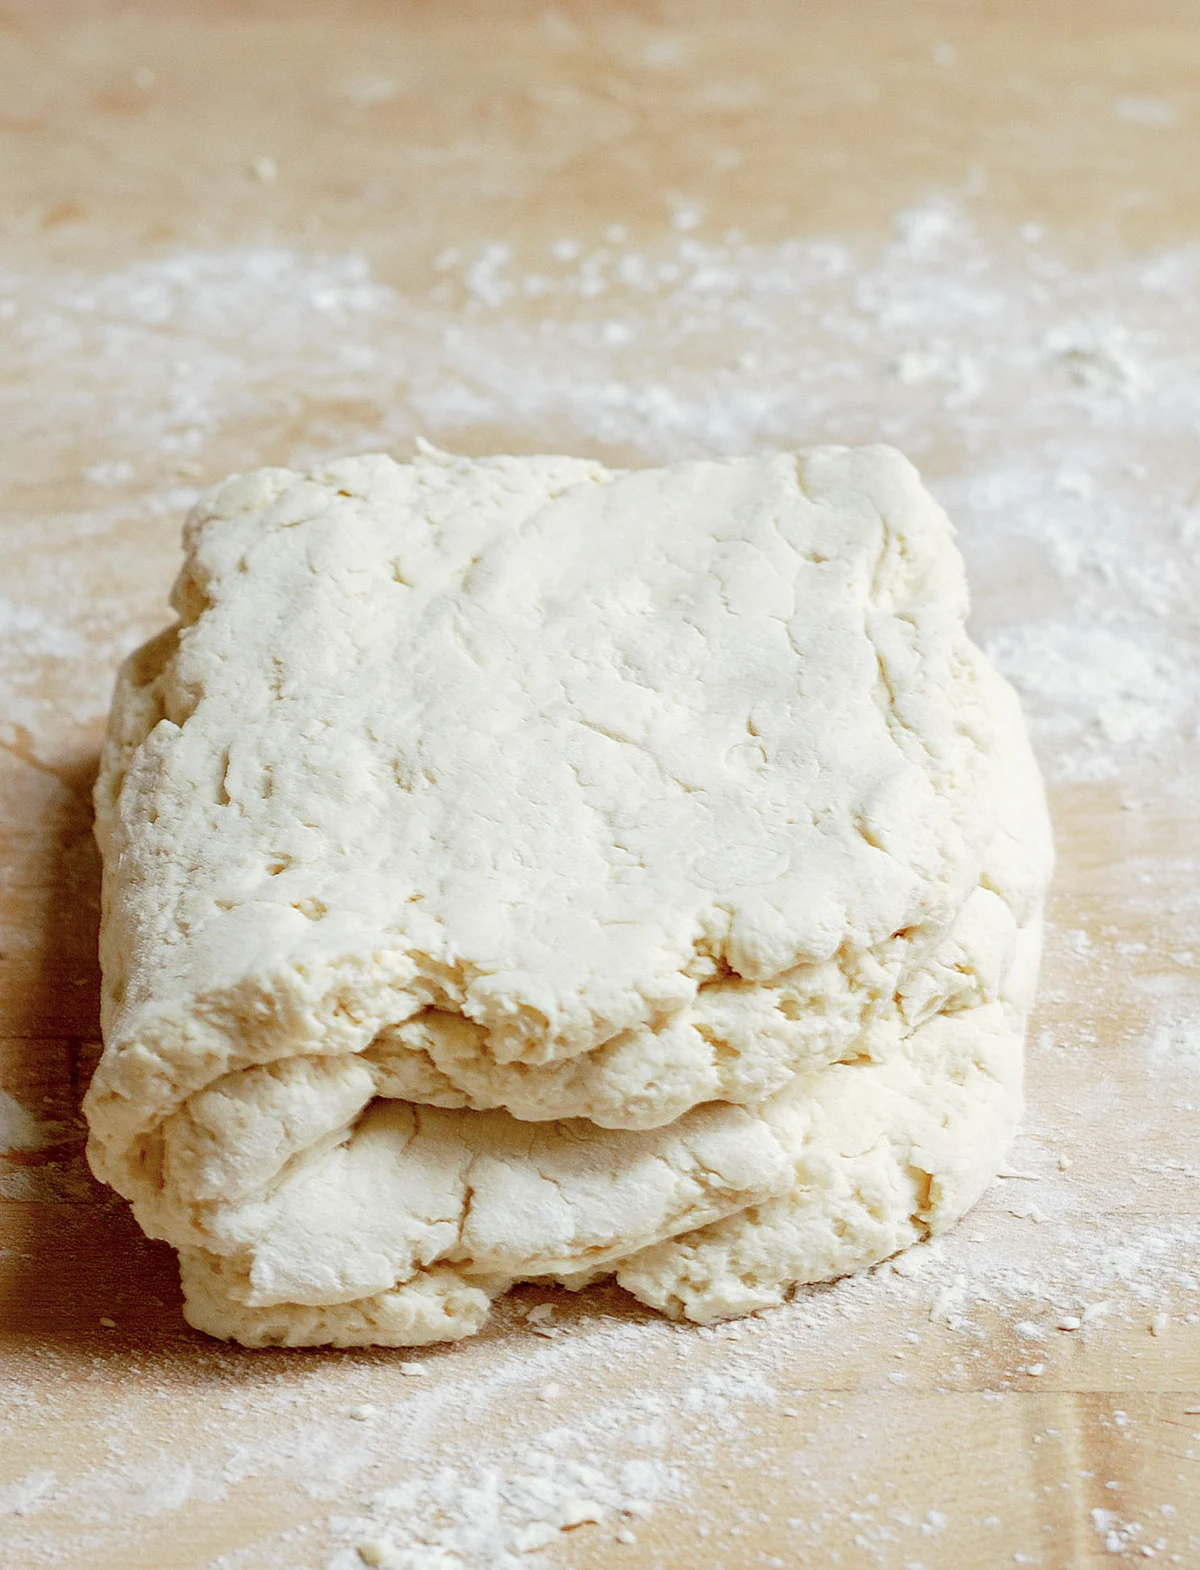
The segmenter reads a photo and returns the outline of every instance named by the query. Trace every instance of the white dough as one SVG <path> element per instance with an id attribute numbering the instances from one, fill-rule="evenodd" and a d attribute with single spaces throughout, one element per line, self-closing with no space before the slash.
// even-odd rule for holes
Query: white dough
<path id="1" fill-rule="evenodd" d="M 779 1300 L 793 1282 L 837 1274 L 889 1253 L 962 1213 L 994 1173 L 1018 1113 L 1022 1031 L 1036 972 L 1040 907 L 1050 861 L 1044 802 L 1013 697 L 964 635 L 965 589 L 949 526 L 904 459 L 887 448 L 828 449 L 627 474 L 566 458 L 461 460 L 427 449 L 409 466 L 381 457 L 344 460 L 305 476 L 267 469 L 225 481 L 193 511 L 174 600 L 181 622 L 129 659 L 119 684 L 95 801 L 104 864 L 104 1056 L 87 1099 L 93 1168 L 132 1200 L 143 1227 L 180 1247 L 191 1322 L 252 1343 L 418 1344 L 474 1332 L 497 1291 L 530 1276 L 581 1282 L 607 1272 L 664 1311 L 705 1319 Z"/>

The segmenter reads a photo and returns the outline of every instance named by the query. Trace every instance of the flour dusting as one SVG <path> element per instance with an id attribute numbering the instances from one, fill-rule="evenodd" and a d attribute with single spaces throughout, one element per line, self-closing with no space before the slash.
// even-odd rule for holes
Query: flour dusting
<path id="1" fill-rule="evenodd" d="M 216 1570 L 483 1570 L 612 1563 L 667 1519 L 697 1563 L 743 1564 L 752 1481 L 778 1495 L 782 1563 L 824 1563 L 830 1535 L 852 1518 L 862 1565 L 921 1564 L 933 1541 L 970 1528 L 982 1562 L 1052 1565 L 1045 1540 L 1000 1531 L 1004 1481 L 980 1475 L 978 1502 L 941 1494 L 937 1434 L 920 1414 L 923 1391 L 977 1402 L 981 1424 L 1025 1401 L 1047 1455 L 1059 1444 L 1052 1392 L 1121 1344 L 1175 1401 L 1172 1350 L 1200 1324 L 1200 1233 L 1192 1217 L 1200 1162 L 1161 1135 L 1168 1118 L 1200 1113 L 1200 924 L 1193 843 L 1156 856 L 1140 837 L 1147 808 L 1181 810 L 1194 786 L 1200 586 L 1200 247 L 1080 268 L 1053 251 L 1036 227 L 984 239 L 949 197 L 901 213 L 884 245 L 706 235 L 703 208 L 680 196 L 669 234 L 637 246 L 620 230 L 560 237 L 536 253 L 504 240 L 431 258 L 426 288 L 401 294 L 359 256 L 317 257 L 277 247 L 179 254 L 99 276 L 61 271 L 0 275 L 0 408 L 14 448 L 35 454 L 23 484 L 85 486 L 49 523 L 7 498 L 6 540 L 25 593 L 0 599 L 0 740 L 37 764 L 68 758 L 106 711 L 115 661 L 161 622 L 183 514 L 202 483 L 265 460 L 297 465 L 353 450 L 408 452 L 417 433 L 449 448 L 579 451 L 631 464 L 817 442 L 889 440 L 910 453 L 958 525 L 975 592 L 975 633 L 1023 694 L 1046 773 L 1064 789 L 1105 788 L 1120 796 L 1124 838 L 1088 844 L 1089 892 L 1051 932 L 1038 1036 L 1030 1045 L 1030 1110 L 1007 1173 L 955 1232 L 862 1276 L 810 1290 L 761 1318 L 700 1331 L 642 1317 L 611 1288 L 574 1296 L 529 1290 L 536 1312 L 504 1308 L 494 1337 L 416 1360 L 414 1378 L 385 1355 L 246 1357 L 178 1333 L 158 1357 L 126 1350 L 116 1307 L 77 1358 L 45 1345 L 8 1361 L 0 1433 L 25 1470 L 0 1490 L 6 1555 L 29 1567 L 89 1563 L 136 1533 L 152 1556 L 236 1498 L 263 1524 L 257 1541 L 206 1561 Z M 1200 1524 L 1184 1510 L 1200 1458 L 1200 1408 L 1170 1409 L 1176 1456 L 1140 1503 L 1082 1476 L 1095 1553 L 1200 1563 Z M 67 1133 L 0 1099 L 1 1194 L 64 1207 L 94 1197 L 78 1147 L 40 1154 Z M 1096 1392 L 1098 1421 L 1114 1447 L 1150 1420 L 1118 1391 Z M 891 1492 L 875 1462 L 901 1446 L 930 1459 L 906 1498 Z M 338 89 L 355 114 L 403 90 L 391 77 L 359 76 Z M 180 1368 L 187 1368 L 190 1450 L 163 1453 Z M 1172 105 L 1130 95 L 1115 113 L 1153 132 Z M 1104 868 L 1121 859 L 1133 889 L 1117 903 Z M 829 1498 L 830 1456 L 844 1457 L 845 1493 Z M 64 1459 L 46 1435 L 79 1434 L 80 1454 Z M 864 1348 L 890 1371 L 864 1386 Z M 882 1389 L 892 1415 L 886 1434 L 872 1431 Z M 781 1424 L 791 1463 L 778 1473 Z"/>
<path id="2" fill-rule="evenodd" d="M 0 276 L 0 351 L 11 371 L 0 404 L 15 443 L 41 429 L 55 402 L 87 411 L 88 450 L 77 451 L 70 419 L 39 449 L 43 465 L 75 463 L 96 494 L 89 512 L 61 519 L 62 544 L 114 550 L 113 579 L 63 598 L 61 576 L 34 566 L 36 603 L 8 609 L 0 623 L 8 652 L 0 667 L 2 710 L 50 746 L 57 726 L 103 712 L 110 661 L 149 625 L 150 602 L 129 622 L 129 586 L 111 531 L 132 518 L 161 517 L 158 595 L 193 486 L 160 484 L 165 462 L 188 469 L 206 451 L 220 469 L 273 459 L 295 465 L 367 447 L 405 452 L 418 432 L 442 442 L 608 452 L 639 463 L 825 441 L 889 440 L 912 455 L 957 521 L 976 589 L 978 632 L 1027 698 L 1045 763 L 1057 778 L 1110 779 L 1129 763 L 1169 764 L 1196 724 L 1195 643 L 1174 633 L 1200 589 L 1200 501 L 1194 484 L 1170 479 L 1166 455 L 1193 442 L 1200 416 L 1200 375 L 1182 345 L 1198 333 L 1200 247 L 1080 271 L 1052 253 L 1035 229 L 987 246 L 948 198 L 897 215 L 894 239 L 874 250 L 810 238 L 768 245 L 680 232 L 639 250 L 622 239 L 559 242 L 536 256 L 495 240 L 470 255 L 440 254 L 425 293 L 405 296 L 375 279 L 363 257 L 317 258 L 277 248 L 177 255 L 99 277 L 68 273 Z M 54 676 L 34 686 L 48 655 Z"/>

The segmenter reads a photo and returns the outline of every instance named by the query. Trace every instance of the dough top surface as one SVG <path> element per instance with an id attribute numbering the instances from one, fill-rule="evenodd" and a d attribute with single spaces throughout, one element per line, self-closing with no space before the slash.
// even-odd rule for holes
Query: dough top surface
<path id="1" fill-rule="evenodd" d="M 433 1005 L 485 1026 L 487 1051 L 499 1062 L 552 1062 L 677 1011 L 705 981 L 734 972 L 753 981 L 878 944 L 921 921 L 946 922 L 975 883 L 991 831 L 988 713 L 962 623 L 966 588 L 948 524 L 905 459 L 887 448 L 829 449 L 632 472 L 567 458 L 456 459 L 428 450 L 407 466 L 380 455 L 340 461 L 304 476 L 270 468 L 235 477 L 207 494 L 188 521 L 187 560 L 174 594 L 183 627 L 150 661 L 139 715 L 113 746 L 99 832 L 119 861 L 107 971 L 122 977 L 105 1010 L 111 1035 L 134 1037 L 141 1014 L 282 972 L 302 976 L 386 950 L 398 1018 Z"/>

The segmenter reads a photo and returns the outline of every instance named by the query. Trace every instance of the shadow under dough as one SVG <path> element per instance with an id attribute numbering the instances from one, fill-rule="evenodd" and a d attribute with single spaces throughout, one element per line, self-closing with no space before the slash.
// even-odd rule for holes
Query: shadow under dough
<path id="1" fill-rule="evenodd" d="M 91 792 L 99 762 L 95 744 L 48 765 L 37 760 L 29 738 L 18 731 L 16 742 L 0 751 L 0 837 L 10 893 L 0 904 L 0 1085 L 43 1125 L 41 1147 L 5 1151 L 0 1189 L 5 1255 L 0 1258 L 0 1334 L 9 1341 L 93 1354 L 99 1341 L 111 1347 L 114 1331 L 99 1322 L 104 1317 L 136 1334 L 142 1345 L 165 1338 L 194 1337 L 179 1316 L 180 1295 L 173 1250 L 145 1239 L 124 1202 L 92 1177 L 84 1152 L 86 1132 L 79 1107 L 100 1053 L 98 937 L 100 902 L 100 859 L 92 834 Z"/>

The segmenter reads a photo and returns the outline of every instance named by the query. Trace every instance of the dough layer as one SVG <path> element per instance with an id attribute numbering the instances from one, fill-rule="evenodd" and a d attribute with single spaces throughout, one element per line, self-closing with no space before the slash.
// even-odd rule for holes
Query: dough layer
<path id="1" fill-rule="evenodd" d="M 1050 850 L 1044 803 L 1014 697 L 965 636 L 966 589 L 949 525 L 903 457 L 885 448 L 824 449 L 626 474 L 567 458 L 464 460 L 426 448 L 412 465 L 368 456 L 300 475 L 264 469 L 218 485 L 191 514 L 174 602 L 180 621 L 131 657 L 119 679 L 95 802 L 105 870 L 102 946 L 105 1053 L 86 1101 L 93 1169 L 131 1200 L 143 1228 L 179 1247 L 191 1322 L 253 1344 L 421 1344 L 478 1330 L 493 1296 L 523 1278 L 583 1282 L 608 1272 L 662 1311 L 704 1319 L 777 1301 L 792 1285 L 868 1264 L 960 1215 L 994 1173 L 1018 1113 L 1022 1030 L 1032 995 Z"/>

